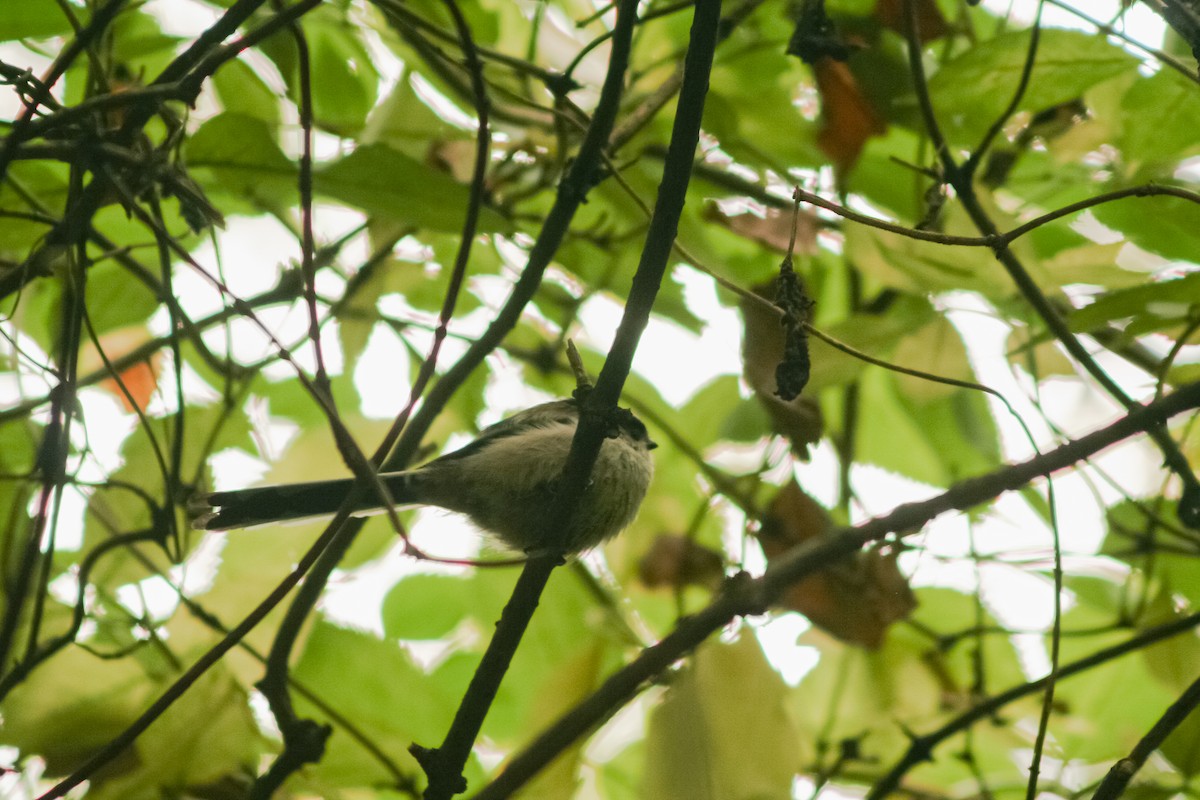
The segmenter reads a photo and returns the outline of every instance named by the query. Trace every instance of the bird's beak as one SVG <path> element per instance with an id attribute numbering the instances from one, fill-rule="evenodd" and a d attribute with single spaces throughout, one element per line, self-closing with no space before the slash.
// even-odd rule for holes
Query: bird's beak
<path id="1" fill-rule="evenodd" d="M 647 446 L 648 450 L 652 450 L 657 448 L 658 444 L 651 439 L 647 439 Z"/>

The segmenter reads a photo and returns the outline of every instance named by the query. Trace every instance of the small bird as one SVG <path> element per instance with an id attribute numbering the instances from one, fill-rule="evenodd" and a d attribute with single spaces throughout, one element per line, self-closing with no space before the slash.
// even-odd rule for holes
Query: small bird
<path id="1" fill-rule="evenodd" d="M 487 428 L 471 443 L 412 470 L 379 474 L 396 505 L 431 505 L 464 514 L 477 526 L 498 536 L 507 546 L 524 552 L 546 544 L 535 540 L 548 526 L 555 493 L 579 421 L 579 404 L 572 398 L 535 405 Z M 631 523 L 644 498 L 654 469 L 650 451 L 656 447 L 643 423 L 627 409 L 615 409 L 611 426 L 569 527 L 560 541 L 565 553 L 588 550 L 611 538 Z M 195 520 L 195 528 L 222 530 L 335 514 L 355 483 L 352 478 L 214 492 L 205 498 L 206 512 Z M 356 511 L 368 513 L 382 509 L 377 497 L 367 496 Z"/>

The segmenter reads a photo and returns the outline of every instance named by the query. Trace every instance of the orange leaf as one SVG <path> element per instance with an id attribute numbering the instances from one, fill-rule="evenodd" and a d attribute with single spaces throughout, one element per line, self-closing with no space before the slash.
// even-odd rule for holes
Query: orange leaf
<path id="1" fill-rule="evenodd" d="M 817 137 L 817 142 L 822 151 L 831 158 L 839 172 L 845 172 L 855 164 L 868 138 L 874 135 L 882 135 L 886 130 L 886 123 L 863 94 L 853 74 L 845 63 L 826 56 L 813 64 L 813 71 L 822 104 L 822 125 Z"/>
<path id="2" fill-rule="evenodd" d="M 135 411 L 130 398 L 136 407 L 145 410 L 156 388 L 162 357 L 161 353 L 156 352 L 146 360 L 135 363 L 119 373 L 120 382 L 111 376 L 100 381 L 99 386 L 119 399 L 127 412 Z M 107 359 L 111 363 L 130 353 L 150 339 L 149 333 L 142 326 L 132 326 L 107 332 L 99 337 L 100 344 Z M 80 361 L 80 372 L 84 373 L 106 368 L 104 362 L 94 345 L 90 345 L 81 350 Z M 128 396 L 121 388 L 123 383 Z"/>
<path id="3" fill-rule="evenodd" d="M 126 412 L 132 412 L 137 408 L 144 411 L 157 386 L 158 371 L 156 365 L 161 359 L 161 353 L 152 357 L 152 362 L 140 362 L 120 373 L 121 382 L 111 378 L 104 379 L 99 385 L 120 399 Z M 129 392 L 128 396 L 122 391 L 120 384 Z M 133 404 L 129 401 L 132 397 Z"/>

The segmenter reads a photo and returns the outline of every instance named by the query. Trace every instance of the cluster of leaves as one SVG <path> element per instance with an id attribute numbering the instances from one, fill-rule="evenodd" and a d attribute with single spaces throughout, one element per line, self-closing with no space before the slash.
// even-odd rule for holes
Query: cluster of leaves
<path id="1" fill-rule="evenodd" d="M 499 297 L 528 266 L 589 123 L 609 56 L 613 11 L 585 1 L 198 3 L 208 18 L 184 35 L 172 2 L 0 2 L 0 82 L 14 101 L 0 125 L 0 476 L 0 739 L 16 756 L 1 785 L 30 795 L 88 780 L 88 797 L 241 796 L 282 746 L 272 720 L 252 701 L 282 615 L 248 618 L 309 554 L 322 526 L 271 528 L 206 539 L 190 531 L 189 501 L 213 485 L 213 455 L 261 460 L 273 482 L 333 476 L 348 435 L 369 453 L 387 428 L 363 409 L 379 405 L 355 370 L 381 342 L 395 360 L 386 394 L 397 414 L 417 381 L 465 244 L 468 277 L 447 320 L 451 343 L 479 341 Z M 725 8 L 673 269 L 654 301 L 655 319 L 699 335 L 708 325 L 682 287 L 710 281 L 745 320 L 743 374 L 712 375 L 703 352 L 672 353 L 682 370 L 710 379 L 680 404 L 674 376 L 631 376 L 624 396 L 659 439 L 654 486 L 635 525 L 604 549 L 607 573 L 576 564 L 555 573 L 490 712 L 465 777 L 474 790 L 559 715 L 569 714 L 643 649 L 722 596 L 738 569 L 781 560 L 853 522 L 869 466 L 938 488 L 1004 466 L 1000 428 L 948 309 L 967 296 L 1010 330 L 1007 365 L 1036 395 L 1050 378 L 1112 395 L 1080 340 L 1138 368 L 1116 395 L 1169 395 L 1198 377 L 1186 347 L 1200 325 L 1200 195 L 1194 192 L 1200 88 L 1186 42 L 1153 49 L 1078 12 L 1083 30 L 1044 28 L 954 0 L 729 0 Z M 1059 575 L 1069 606 L 1044 638 L 1001 626 L 976 591 L 907 586 L 902 555 L 922 538 L 881 542 L 790 587 L 771 610 L 668 660 L 638 703 L 615 698 L 600 736 L 561 742 L 527 796 L 759 798 L 851 788 L 932 796 L 1024 796 L 1033 751 L 1041 789 L 1074 796 L 1096 786 L 1196 679 L 1200 535 L 1177 514 L 1180 462 L 1200 463 L 1199 440 L 1188 424 L 1157 435 L 1183 440 L 1157 497 L 1123 497 L 1108 509 L 1101 555 Z M 516 579 L 515 570 L 408 571 L 355 629 L 323 612 L 301 634 L 287 680 L 297 714 L 332 726 L 324 756 L 292 774 L 284 791 L 311 796 L 418 796 L 425 779 L 408 746 L 441 741 Z M 690 3 L 644 3 L 605 159 L 522 315 L 489 359 L 440 400 L 431 444 L 478 424 L 499 377 L 560 397 L 575 385 L 560 353 L 570 335 L 598 371 L 603 333 L 582 328 L 582 311 L 628 295 L 662 172 L 692 15 Z M 799 398 L 779 398 L 774 379 L 786 346 L 768 292 L 785 254 L 804 278 L 808 382 Z M 1140 797 L 1173 797 L 1200 771 L 1200 716 L 1191 713 L 1138 776 Z M 792 686 L 760 645 L 761 623 L 800 612 L 812 620 L 816 666 Z M 1079 521 L 1032 490 L 1024 496 L 1044 523 L 1038 559 L 992 547 L 987 558 L 1048 581 L 1056 536 Z M 369 522 L 339 566 L 367 571 L 398 562 L 395 530 L 382 518 Z M 823 509 L 790 478 L 815 447 L 834 455 L 840 490 Z M 1054 700 L 1019 659 L 1018 641 L 1055 654 Z M 282 232 L 294 242 L 288 255 L 234 245 L 234 231 Z M 793 183 L 839 197 L 793 217 Z M 99 440 L 114 414 L 130 425 L 109 454 Z M 299 431 L 278 454 L 265 444 L 282 425 Z M 483 180 L 473 179 L 479 142 L 489 145 Z M 949 568 L 985 561 L 967 546 Z"/>

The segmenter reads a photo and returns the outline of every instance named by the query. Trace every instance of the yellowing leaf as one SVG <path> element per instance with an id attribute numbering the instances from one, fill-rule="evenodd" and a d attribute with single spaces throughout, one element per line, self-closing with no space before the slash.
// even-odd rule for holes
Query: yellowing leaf
<path id="1" fill-rule="evenodd" d="M 529 721 L 530 730 L 539 730 L 550 724 L 584 698 L 597 686 L 605 648 L 598 643 L 592 645 L 572 655 L 551 672 L 547 680 L 540 686 L 542 700 L 535 705 Z M 521 793 L 520 797 L 543 799 L 575 797 L 579 782 L 579 768 L 587 739 L 577 741 L 554 760 Z"/>
<path id="2" fill-rule="evenodd" d="M 1054 376 L 1063 376 L 1074 377 L 1077 373 L 1073 363 L 1061 349 L 1056 340 L 1048 338 L 1046 333 L 1036 342 L 1031 336 L 1029 328 L 1013 328 L 1009 336 L 1005 349 L 1011 363 L 1022 368 L 1039 379 Z"/>
<path id="3" fill-rule="evenodd" d="M 962 340 L 954 326 L 943 316 L 937 315 L 926 325 L 901 339 L 894 353 L 893 360 L 897 365 L 919 370 L 935 376 L 964 381 L 973 381 L 974 377 Z M 911 375 L 897 373 L 896 382 L 903 393 L 918 404 L 949 396 L 961 388 Z"/>
<path id="4" fill-rule="evenodd" d="M 79 648 L 67 648 L 35 671 L 9 694 L 3 704 L 4 725 L 0 729 L 0 743 L 18 748 L 26 755 L 39 755 L 46 760 L 46 775 L 64 776 L 79 766 L 131 722 L 154 694 L 154 686 L 142 668 L 132 659 L 104 660 Z"/>
<path id="5" fill-rule="evenodd" d="M 691 665 L 678 677 L 651 716 L 646 743 L 646 771 L 640 796 L 660 800 L 749 800 L 790 797 L 793 777 L 800 766 L 797 729 L 786 708 L 787 689 L 781 677 L 769 666 L 755 637 L 745 628 L 733 644 L 709 640 L 696 651 Z"/>

